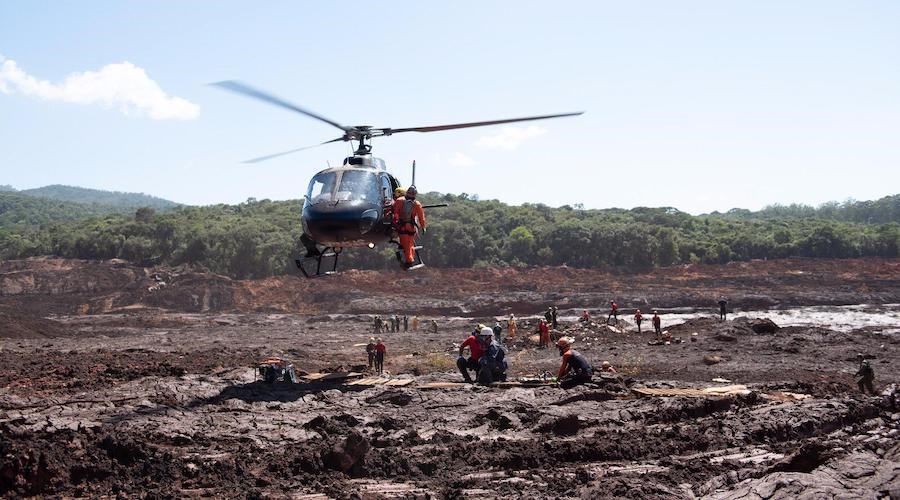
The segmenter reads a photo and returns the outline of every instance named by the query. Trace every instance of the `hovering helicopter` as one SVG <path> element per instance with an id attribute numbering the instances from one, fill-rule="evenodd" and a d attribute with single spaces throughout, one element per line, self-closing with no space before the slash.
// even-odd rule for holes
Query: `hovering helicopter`
<path id="1" fill-rule="evenodd" d="M 305 277 L 316 277 L 336 273 L 338 258 L 345 247 L 374 247 L 379 244 L 392 243 L 400 248 L 391 214 L 394 190 L 402 185 L 388 170 L 383 160 L 372 156 L 371 138 L 385 137 L 404 132 L 431 132 L 580 115 L 584 112 L 579 112 L 433 126 L 401 128 L 379 128 L 368 126 L 346 126 L 270 94 L 237 81 L 223 81 L 212 84 L 229 91 L 255 98 L 276 106 L 305 115 L 340 129 L 343 133 L 340 137 L 316 144 L 248 160 L 243 163 L 255 163 L 331 143 L 354 141 L 358 143 L 353 155 L 345 158 L 340 167 L 330 167 L 315 174 L 308 184 L 301 215 L 302 230 L 301 241 L 307 251 L 305 257 L 295 259 L 296 264 Z M 417 243 L 415 247 L 415 262 L 408 270 L 424 267 L 419 251 L 422 247 Z M 412 185 L 415 185 L 415 162 L 412 163 Z M 447 204 L 424 205 L 429 209 Z"/>

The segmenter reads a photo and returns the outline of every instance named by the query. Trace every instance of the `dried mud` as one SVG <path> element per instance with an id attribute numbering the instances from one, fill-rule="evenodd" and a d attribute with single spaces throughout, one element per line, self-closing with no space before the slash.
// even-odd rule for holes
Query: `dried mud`
<path id="1" fill-rule="evenodd" d="M 454 366 L 456 347 L 474 324 L 511 312 L 537 314 L 551 302 L 572 309 L 606 303 L 612 289 L 622 305 L 706 308 L 711 297 L 726 293 L 733 304 L 751 296 L 752 307 L 899 302 L 900 274 L 897 261 L 793 261 L 668 269 L 644 276 L 561 269 L 464 271 L 432 271 L 417 275 L 349 273 L 334 280 L 303 281 L 287 277 L 243 283 L 184 269 L 143 270 L 118 262 L 104 264 L 37 259 L 0 263 L 0 496 L 366 498 L 794 498 L 798 497 L 885 498 L 900 496 L 900 409 L 892 398 L 859 394 L 854 379 L 857 351 L 871 359 L 879 392 L 900 381 L 899 336 L 865 328 L 847 333 L 816 327 L 779 327 L 761 318 L 735 317 L 724 323 L 707 316 L 676 325 L 664 318 L 664 329 L 683 342 L 651 347 L 651 335 L 622 320 L 617 326 L 563 322 L 557 333 L 576 337 L 576 347 L 596 364 L 609 359 L 621 375 L 568 391 L 552 387 L 482 387 L 422 388 L 428 382 L 460 380 Z M 392 311 L 395 304 L 405 304 L 398 312 L 438 319 L 439 333 L 386 333 L 387 371 L 395 378 L 415 378 L 407 387 L 341 385 L 323 382 L 268 385 L 254 379 L 253 362 L 267 355 L 281 355 L 306 372 L 364 369 L 363 344 L 371 334 L 371 313 Z M 523 318 L 517 338 L 508 340 L 511 379 L 555 371 L 560 360 L 555 350 L 538 350 Z M 750 393 L 720 397 L 639 397 L 632 388 L 715 387 L 714 378 L 747 385 Z M 786 392 L 812 396 L 797 401 Z"/>

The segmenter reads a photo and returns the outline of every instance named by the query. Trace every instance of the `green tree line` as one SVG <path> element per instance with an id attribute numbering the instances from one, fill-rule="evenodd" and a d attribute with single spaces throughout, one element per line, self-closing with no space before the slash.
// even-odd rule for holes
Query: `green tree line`
<path id="1" fill-rule="evenodd" d="M 686 263 L 722 263 L 752 259 L 793 257 L 840 258 L 867 256 L 897 257 L 900 246 L 900 195 L 871 202 L 850 202 L 811 208 L 796 205 L 769 207 L 758 212 L 740 211 L 695 216 L 670 208 L 649 208 L 588 210 L 567 206 L 555 208 L 540 204 L 508 205 L 495 200 L 482 200 L 466 195 L 427 194 L 420 197 L 424 203 L 448 202 L 450 207 L 429 210 L 423 256 L 428 265 L 438 267 L 565 265 L 576 267 L 608 267 L 642 269 Z M 124 258 L 137 263 L 190 264 L 236 278 L 255 278 L 293 272 L 293 258 L 301 253 L 299 215 L 302 201 L 249 200 L 238 205 L 180 206 L 162 213 L 146 207 L 127 213 L 59 213 L 61 205 L 8 203 L 7 196 L 22 196 L 16 193 L 0 193 L 0 259 L 46 255 L 86 259 Z M 349 249 L 342 255 L 342 267 L 383 268 L 396 265 L 393 248 Z"/>

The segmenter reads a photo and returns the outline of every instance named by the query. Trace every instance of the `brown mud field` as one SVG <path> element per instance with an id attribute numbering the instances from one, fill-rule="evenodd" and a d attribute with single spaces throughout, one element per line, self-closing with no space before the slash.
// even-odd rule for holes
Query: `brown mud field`
<path id="1" fill-rule="evenodd" d="M 0 263 L 0 497 L 60 497 L 505 498 L 900 498 L 900 408 L 889 389 L 900 381 L 900 335 L 890 326 L 861 323 L 851 330 L 812 325 L 781 327 L 765 319 L 764 309 L 865 304 L 873 318 L 895 314 L 900 300 L 900 260 L 791 260 L 673 268 L 638 274 L 559 268 L 358 272 L 313 281 L 287 277 L 242 282 L 185 268 L 144 269 L 124 263 L 35 259 Z M 525 379 L 527 383 L 486 387 L 462 384 L 455 365 L 457 347 L 478 322 L 488 323 L 513 313 L 520 317 L 517 337 L 505 339 L 510 380 Z M 559 305 L 564 318 L 554 334 L 575 337 L 575 347 L 597 366 L 607 359 L 620 373 L 568 391 L 532 380 L 559 367 L 557 350 L 536 348 L 533 319 L 551 304 Z M 437 321 L 438 331 L 382 333 L 387 347 L 386 374 L 378 380 L 368 373 L 363 345 L 373 333 L 373 315 L 393 313 Z M 304 376 L 298 385 L 257 381 L 254 363 L 271 354 L 290 360 Z M 640 335 L 631 317 L 634 307 L 659 310 L 673 342 L 652 346 L 648 313 Z M 878 395 L 862 395 L 856 387 L 857 352 L 870 359 Z M 615 298 L 624 311 L 615 327 L 604 325 L 604 306 Z M 715 318 L 715 300 L 724 295 L 734 310 L 724 323 Z M 347 379 L 321 380 L 314 373 L 366 372 Z M 567 320 L 585 308 L 594 313 L 591 324 Z M 694 311 L 685 322 L 676 311 Z"/>

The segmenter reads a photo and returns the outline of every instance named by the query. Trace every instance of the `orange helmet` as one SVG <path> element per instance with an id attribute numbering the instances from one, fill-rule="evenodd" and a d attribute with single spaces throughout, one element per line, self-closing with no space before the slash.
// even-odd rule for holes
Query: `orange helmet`
<path id="1" fill-rule="evenodd" d="M 574 340 L 567 337 L 563 337 L 558 340 L 556 344 L 558 348 L 563 349 L 570 347 L 574 342 Z"/>

